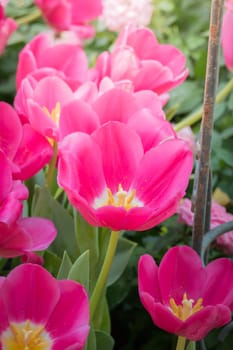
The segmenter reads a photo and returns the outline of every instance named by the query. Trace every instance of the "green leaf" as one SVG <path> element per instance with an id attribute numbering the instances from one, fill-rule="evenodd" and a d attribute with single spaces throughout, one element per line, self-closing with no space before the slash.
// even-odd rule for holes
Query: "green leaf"
<path id="1" fill-rule="evenodd" d="M 97 330 L 95 333 L 96 337 L 96 340 L 97 350 L 112 350 L 114 345 L 114 341 L 112 337 L 107 333 L 102 331 Z"/>
<path id="2" fill-rule="evenodd" d="M 186 350 L 196 350 L 196 342 L 192 341 L 190 341 L 187 346 Z"/>
<path id="3" fill-rule="evenodd" d="M 74 228 L 74 224 L 72 216 L 61 206 L 61 204 L 54 199 L 49 192 L 47 188 L 43 187 L 43 189 L 36 185 L 35 189 L 32 204 L 32 216 L 37 216 L 47 218 L 53 221 L 57 229 L 58 233 L 55 241 L 51 244 L 50 249 L 62 258 L 64 251 L 67 251 L 69 257 L 75 260 L 79 254 L 75 236 Z"/>
<path id="4" fill-rule="evenodd" d="M 63 255 L 63 258 L 57 275 L 57 279 L 67 279 L 70 271 L 72 267 L 72 263 L 66 251 L 65 251 Z"/>
<path id="5" fill-rule="evenodd" d="M 96 338 L 94 329 L 91 327 L 88 337 L 87 342 L 85 346 L 84 350 L 97 350 L 96 343 Z"/>
<path id="6" fill-rule="evenodd" d="M 133 251 L 137 244 L 136 243 L 121 237 L 118 242 L 116 253 L 113 262 L 110 272 L 107 284 L 109 286 L 112 284 L 121 276 L 125 269 L 128 263 L 130 257 Z"/>
<path id="7" fill-rule="evenodd" d="M 52 252 L 48 250 L 46 250 L 43 255 L 44 261 L 44 268 L 45 268 L 52 274 L 56 276 L 58 272 L 61 263 L 61 259 L 57 255 Z"/>
<path id="8" fill-rule="evenodd" d="M 86 252 L 85 252 L 80 256 L 78 258 L 72 266 L 68 275 L 68 279 L 71 279 L 81 283 L 85 288 L 88 292 L 89 290 L 90 268 L 89 260 L 90 258 L 90 253 L 88 249 Z"/>

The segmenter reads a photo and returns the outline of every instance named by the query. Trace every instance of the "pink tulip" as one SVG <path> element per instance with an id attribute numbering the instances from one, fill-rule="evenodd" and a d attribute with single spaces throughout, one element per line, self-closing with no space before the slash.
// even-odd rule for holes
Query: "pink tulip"
<path id="1" fill-rule="evenodd" d="M 2 54 L 4 50 L 8 40 L 12 33 L 17 29 L 17 25 L 15 21 L 11 18 L 7 18 L 5 15 L 3 5 L 6 5 L 5 1 L 2 5 L 0 2 L 0 55 Z"/>
<path id="2" fill-rule="evenodd" d="M 233 307 L 233 264 L 230 259 L 223 258 L 214 260 L 205 267 L 202 266 L 201 259 L 192 248 L 185 246 L 178 246 L 168 250 L 158 267 L 153 258 L 149 255 L 144 255 L 140 257 L 138 269 L 139 294 L 142 304 L 150 315 L 155 325 L 166 331 L 186 338 L 195 341 L 202 339 L 213 329 L 224 325 L 231 321 L 231 314 Z"/>
<path id="3" fill-rule="evenodd" d="M 71 88 L 75 89 L 87 79 L 88 71 L 88 63 L 86 55 L 84 51 L 80 46 L 66 43 L 57 43 L 51 39 L 52 38 L 45 34 L 40 34 L 33 38 L 23 49 L 20 53 L 16 75 L 16 80 L 17 88 L 19 88 L 21 82 L 28 74 L 32 74 L 35 79 L 39 80 L 49 75 L 56 75 L 68 83 Z M 47 0 L 46 3 L 50 3 Z"/>
<path id="4" fill-rule="evenodd" d="M 28 199 L 28 192 L 26 187 L 19 181 L 14 181 L 12 177 L 11 166 L 5 154 L 0 149 L 0 167 L 1 171 L 0 178 L 0 257 L 13 257 L 26 254 L 32 252 L 46 249 L 55 238 L 56 236 L 56 229 L 53 223 L 46 219 L 33 217 L 26 218 L 22 218 L 22 214 L 23 206 L 22 201 Z"/>
<path id="5" fill-rule="evenodd" d="M 185 67 L 185 57 L 175 46 L 164 44 L 159 44 L 155 36 L 151 30 L 147 28 L 140 28 L 136 29 L 132 27 L 128 27 L 122 31 L 115 44 L 112 53 L 104 52 L 98 57 L 95 69 L 96 71 L 98 84 L 106 76 L 110 77 L 114 83 L 124 80 L 131 80 L 135 91 L 144 90 L 151 90 L 160 95 L 162 95 L 182 83 L 187 77 L 188 71 Z"/>
<path id="6" fill-rule="evenodd" d="M 45 137 L 42 136 L 37 132 L 28 124 L 22 125 L 20 120 L 14 109 L 8 104 L 4 102 L 0 102 L 0 148 L 5 154 L 12 164 L 12 170 L 14 179 L 26 180 L 33 176 L 47 164 L 51 158 L 53 152 L 50 144 Z"/>
<path id="7" fill-rule="evenodd" d="M 225 208 L 221 205 L 214 201 L 212 201 L 211 214 L 211 220 L 210 225 L 212 229 L 222 224 L 233 220 L 233 215 L 227 212 Z M 188 199 L 184 199 L 178 208 L 177 213 L 180 221 L 185 223 L 190 226 L 194 225 L 193 224 L 194 214 L 191 210 L 191 201 Z M 226 254 L 233 255 L 233 230 L 220 236 L 216 239 L 216 243 L 219 248 Z"/>
<path id="8" fill-rule="evenodd" d="M 101 0 L 55 0 L 51 1 L 43 0 L 34 0 L 36 5 L 40 8 L 47 22 L 54 28 L 58 31 L 71 30 L 76 31 L 80 37 L 89 37 L 94 35 L 94 29 L 86 24 L 87 22 L 96 18 L 101 14 L 102 10 L 102 5 Z"/>
<path id="9" fill-rule="evenodd" d="M 15 103 L 16 109 L 31 126 L 40 134 L 50 139 L 57 140 L 59 139 L 59 127 L 61 110 L 67 102 L 73 99 L 73 93 L 69 86 L 61 79 L 55 76 L 48 76 L 36 82 L 32 77 L 25 78 L 20 87 L 16 96 Z"/>
<path id="10" fill-rule="evenodd" d="M 70 280 L 57 280 L 47 271 L 40 266 L 35 264 L 23 264 L 12 270 L 7 277 L 2 277 L 0 281 L 1 285 L 0 292 L 0 349 L 49 349 L 57 350 L 72 349 L 79 350 L 83 349 L 86 341 L 89 330 L 89 312 L 88 297 L 84 288 L 77 282 Z"/>
<path id="11" fill-rule="evenodd" d="M 145 153 L 142 140 L 135 131 L 123 123 L 111 121 L 106 123 L 90 135 L 79 132 L 71 134 L 65 137 L 60 144 L 59 151 L 58 174 L 58 183 L 66 192 L 70 201 L 80 212 L 91 225 L 108 227 L 114 230 L 146 230 L 158 224 L 175 213 L 179 201 L 184 195 L 192 168 L 192 154 L 184 142 L 174 137 L 162 141 Z"/>
<path id="12" fill-rule="evenodd" d="M 102 93 L 96 93 L 94 100 L 90 102 L 88 97 L 87 101 L 78 99 L 73 99 L 64 106 L 61 111 L 59 127 L 60 135 L 60 139 L 73 132 L 80 131 L 85 132 L 90 134 L 101 125 L 109 121 L 119 121 L 125 123 L 137 132 L 140 136 L 142 140 L 144 149 L 146 151 L 166 138 L 174 138 L 175 133 L 170 123 L 165 120 L 165 115 L 162 109 L 161 101 L 157 95 L 150 91 L 143 91 L 136 93 L 131 93 L 118 88 L 113 88 Z"/>
<path id="13" fill-rule="evenodd" d="M 223 17 L 222 30 L 222 34 L 221 38 L 223 54 L 224 60 L 226 65 L 229 70 L 233 70 L 233 50 L 232 46 L 233 38 L 233 1 L 231 0 L 226 0 L 225 3 L 226 10 Z"/>

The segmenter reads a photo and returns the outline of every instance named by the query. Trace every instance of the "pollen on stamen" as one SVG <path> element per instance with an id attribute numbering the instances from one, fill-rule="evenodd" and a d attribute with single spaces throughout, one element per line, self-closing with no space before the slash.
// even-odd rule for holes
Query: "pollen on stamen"
<path id="1" fill-rule="evenodd" d="M 202 309 L 203 308 L 202 303 L 203 303 L 203 299 L 201 298 L 198 299 L 194 305 L 193 306 L 194 300 L 192 299 L 188 299 L 187 294 L 188 293 L 184 293 L 183 298 L 180 305 L 177 305 L 174 299 L 175 298 L 170 298 L 169 302 L 170 304 L 170 309 L 173 314 L 178 318 L 183 321 L 185 321 L 191 316 Z"/>
<path id="2" fill-rule="evenodd" d="M 135 207 L 143 207 L 144 203 L 137 198 L 136 195 L 136 191 L 135 189 L 131 189 L 128 191 L 124 190 L 121 184 L 119 184 L 118 186 L 118 190 L 114 195 L 112 192 L 110 188 L 106 188 L 104 192 L 103 192 L 101 196 L 96 198 L 93 204 L 94 209 L 97 209 L 104 206 L 109 206 L 122 207 L 126 209 L 127 211 Z"/>

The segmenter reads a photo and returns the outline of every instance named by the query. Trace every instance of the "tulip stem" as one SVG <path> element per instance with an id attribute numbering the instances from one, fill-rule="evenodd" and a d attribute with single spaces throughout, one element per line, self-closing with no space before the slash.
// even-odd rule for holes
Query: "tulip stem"
<path id="1" fill-rule="evenodd" d="M 175 131 L 178 131 L 187 126 L 190 126 L 201 120 L 203 112 L 203 106 L 202 106 L 199 108 L 194 112 L 189 115 L 174 126 Z M 222 90 L 220 90 L 216 97 L 216 101 L 214 102 L 219 103 L 221 102 L 232 92 L 233 88 L 233 78 L 231 78 L 231 80 L 226 84 Z"/>
<path id="2" fill-rule="evenodd" d="M 105 288 L 106 284 L 115 254 L 117 246 L 120 233 L 119 231 L 112 231 L 111 234 L 107 250 L 103 264 L 97 281 L 93 292 L 90 301 L 90 305 L 91 319 L 93 320 L 97 307 L 102 295 Z"/>
<path id="3" fill-rule="evenodd" d="M 214 107 L 216 96 L 216 91 L 218 79 L 220 37 L 223 7 L 224 0 L 212 0 L 210 22 L 209 38 L 206 73 L 204 97 L 203 108 L 203 113 L 200 136 L 200 151 L 198 160 L 199 164 L 197 171 L 195 175 L 196 191 L 193 204 L 194 208 L 193 240 L 193 247 L 200 255 L 201 253 L 202 241 L 205 230 L 208 225 L 206 217 L 208 200 L 208 191 L 210 191 L 210 160 L 211 144 L 214 115 Z"/>
<path id="4" fill-rule="evenodd" d="M 35 10 L 29 14 L 21 17 L 17 19 L 16 20 L 16 21 L 19 26 L 22 25 L 30 23 L 40 18 L 41 16 L 41 11 L 38 9 Z"/>
<path id="5" fill-rule="evenodd" d="M 181 336 L 178 336 L 176 350 L 185 350 L 186 340 L 186 338 Z"/>
<path id="6" fill-rule="evenodd" d="M 52 190 L 53 181 L 55 169 L 56 168 L 57 156 L 58 149 L 57 148 L 57 144 L 58 143 L 54 142 L 53 151 L 53 155 L 48 166 L 48 168 L 46 178 L 46 184 L 49 189 Z"/>

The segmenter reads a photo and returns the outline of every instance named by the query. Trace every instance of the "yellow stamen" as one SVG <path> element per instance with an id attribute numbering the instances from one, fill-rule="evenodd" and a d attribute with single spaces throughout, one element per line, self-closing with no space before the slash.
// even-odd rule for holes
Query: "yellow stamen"
<path id="1" fill-rule="evenodd" d="M 58 127 L 60 115 L 61 109 L 60 104 L 58 101 L 55 106 L 55 108 L 53 108 L 51 112 L 49 111 L 47 107 L 43 106 L 45 107 L 42 108 L 44 113 L 50 118 L 51 118 L 54 122 Z"/>
<path id="2" fill-rule="evenodd" d="M 144 206 L 143 202 L 136 198 L 136 190 L 134 189 L 127 191 L 124 190 L 121 184 L 119 184 L 118 186 L 118 190 L 114 195 L 112 192 L 110 188 L 106 188 L 105 192 L 99 197 L 95 199 L 93 206 L 95 209 L 98 208 L 105 206 L 109 206 L 122 207 L 126 209 L 127 211 L 134 207 L 142 207 Z"/>
<path id="3" fill-rule="evenodd" d="M 48 333 L 44 329 L 44 327 L 40 325 L 35 325 L 28 320 L 21 323 L 10 323 L 9 328 L 3 332 L 0 337 L 0 341 L 2 345 L 2 350 L 51 350 L 52 346 L 52 341 Z"/>
<path id="4" fill-rule="evenodd" d="M 170 298 L 169 303 L 170 301 L 170 308 L 174 315 L 183 321 L 187 320 L 188 318 L 194 314 L 199 311 L 203 308 L 202 303 L 203 303 L 203 299 L 201 298 L 198 299 L 194 305 L 193 306 L 194 300 L 192 299 L 188 299 L 187 294 L 188 293 L 184 293 L 183 298 L 181 304 L 183 305 L 177 305 L 174 299 L 175 298 Z"/>
<path id="5" fill-rule="evenodd" d="M 124 207 L 127 211 L 133 207 L 137 207 L 137 203 L 133 203 L 134 197 L 135 199 L 136 191 L 134 190 L 132 190 L 128 193 L 127 191 L 123 190 L 123 188 L 121 184 L 120 183 L 118 187 L 118 191 L 114 196 L 109 188 L 107 188 L 107 193 L 108 197 L 106 202 L 105 205 L 112 205 L 118 207 Z"/>

